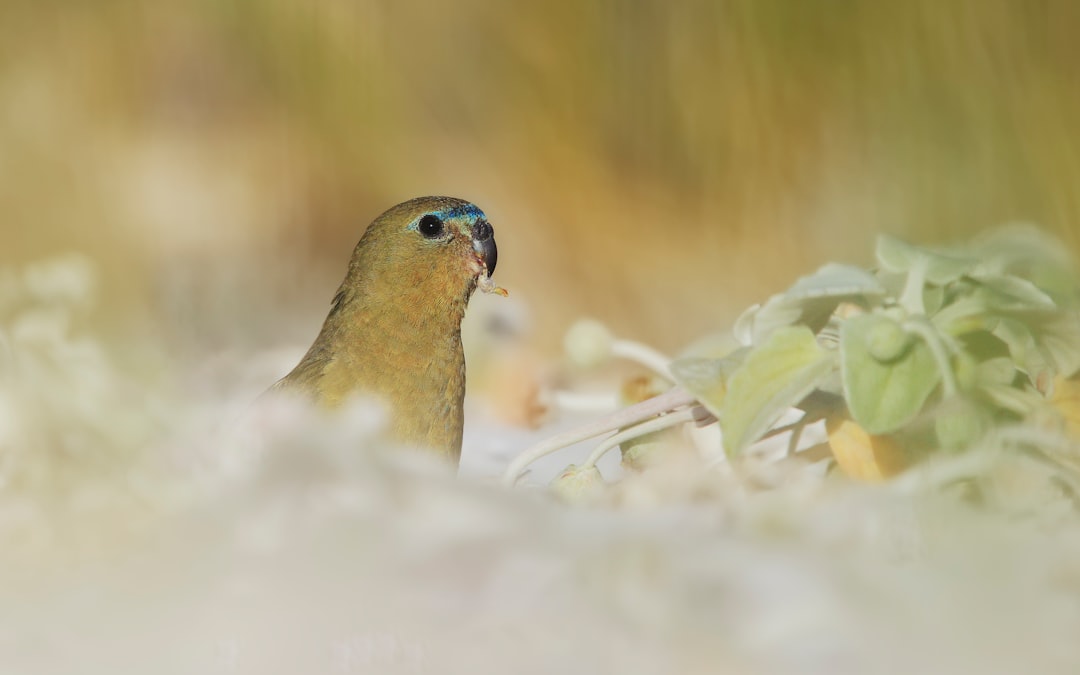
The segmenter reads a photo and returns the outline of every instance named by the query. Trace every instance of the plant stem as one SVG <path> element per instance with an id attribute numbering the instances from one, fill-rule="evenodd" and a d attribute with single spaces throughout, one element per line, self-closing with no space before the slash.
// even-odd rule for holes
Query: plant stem
<path id="1" fill-rule="evenodd" d="M 908 271 L 904 288 L 898 302 L 910 315 L 925 316 L 925 307 L 923 299 L 923 293 L 926 274 L 929 263 L 925 257 L 919 256 Z"/>
<path id="2" fill-rule="evenodd" d="M 652 370 L 669 381 L 673 381 L 669 366 L 671 359 L 664 354 L 642 343 L 617 338 L 612 345 L 612 355 L 636 362 Z"/>
<path id="3" fill-rule="evenodd" d="M 525 450 L 512 461 L 503 474 L 501 481 L 505 486 L 513 486 L 528 465 L 542 457 L 574 444 L 626 426 L 630 426 L 646 419 L 696 402 L 695 397 L 681 387 L 675 387 L 665 393 L 557 435 L 550 438 Z"/>
<path id="4" fill-rule="evenodd" d="M 596 447 L 580 468 L 592 468 L 606 452 L 624 442 L 652 432 L 658 431 L 695 420 L 695 412 L 693 408 L 688 408 L 657 417 L 623 430 L 607 438 Z"/>
<path id="5" fill-rule="evenodd" d="M 803 432 L 807 425 L 808 414 L 804 414 L 793 426 L 791 432 L 788 442 L 785 456 L 789 457 L 795 454 Z"/>
<path id="6" fill-rule="evenodd" d="M 618 397 L 613 394 L 592 394 L 575 392 L 563 390 L 556 390 L 551 395 L 551 403 L 553 407 L 563 410 L 594 413 L 601 412 L 609 412 L 618 408 Z"/>

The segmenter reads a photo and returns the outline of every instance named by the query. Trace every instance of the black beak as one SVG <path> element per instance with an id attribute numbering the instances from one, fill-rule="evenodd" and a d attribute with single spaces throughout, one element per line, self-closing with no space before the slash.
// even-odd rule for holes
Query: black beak
<path id="1" fill-rule="evenodd" d="M 494 273 L 498 257 L 493 228 L 486 220 L 478 220 L 474 225 L 472 230 L 473 240 L 473 247 L 476 253 L 480 256 L 484 263 L 489 277 Z"/>

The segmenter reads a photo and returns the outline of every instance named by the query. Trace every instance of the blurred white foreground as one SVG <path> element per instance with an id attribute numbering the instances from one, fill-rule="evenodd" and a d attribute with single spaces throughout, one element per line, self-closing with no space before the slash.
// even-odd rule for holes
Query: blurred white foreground
<path id="1" fill-rule="evenodd" d="M 386 447 L 379 439 L 380 412 L 361 403 L 333 419 L 281 401 L 249 408 L 250 397 L 195 396 L 126 372 L 100 346 L 70 328 L 79 287 L 6 278 L 0 303 L 0 673 L 27 673 L 470 673 L 1076 673 L 1080 664 L 1080 528 L 1073 512 L 1035 503 L 1006 517 L 974 511 L 954 499 L 777 473 L 771 485 L 752 488 L 728 475 L 675 465 L 629 478 L 600 505 L 571 508 L 535 490 L 504 491 L 476 477 L 458 478 L 423 457 Z"/>

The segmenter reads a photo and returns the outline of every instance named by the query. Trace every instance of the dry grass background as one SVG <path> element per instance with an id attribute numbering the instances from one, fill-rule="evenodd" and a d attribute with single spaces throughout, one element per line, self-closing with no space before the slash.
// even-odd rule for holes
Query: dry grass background
<path id="1" fill-rule="evenodd" d="M 1015 219 L 1033 220 L 1080 246 L 1080 199 L 1073 187 L 1080 172 L 1080 101 L 1073 34 L 1080 10 L 1068 2 L 836 2 L 825 7 L 792 2 L 580 3 L 250 1 L 46 3 L 10 0 L 4 3 L 0 55 L 0 201 L 4 206 L 4 259 L 27 260 L 61 249 L 83 250 L 106 264 L 105 299 L 117 318 L 137 307 L 200 336 L 242 324 L 220 339 L 260 342 L 307 339 L 359 234 L 372 217 L 392 203 L 424 192 L 463 195 L 482 204 L 499 228 L 502 280 L 532 307 L 540 343 L 550 349 L 570 318 L 598 314 L 621 331 L 673 350 L 707 330 L 726 327 L 732 313 L 826 259 L 867 260 L 874 233 L 888 231 L 936 241 Z M 175 305 L 194 303 L 185 315 Z"/>
<path id="2" fill-rule="evenodd" d="M 353 245 L 369 219 L 394 202 L 428 192 L 476 200 L 495 223 L 501 252 L 498 277 L 516 304 L 479 304 L 473 314 L 510 313 L 527 347 L 548 360 L 570 319 L 595 314 L 624 334 L 673 351 L 705 333 L 727 330 L 734 313 L 828 259 L 868 262 L 873 235 L 885 231 L 937 242 L 1014 219 L 1035 221 L 1080 249 L 1080 73 L 1080 4 L 1048 1 L 594 2 L 195 0 L 179 3 L 5 0 L 0 7 L 0 560 L 0 672 L 681 672 L 1075 672 L 1079 549 L 1075 517 L 1037 500 L 992 517 L 930 495 L 783 479 L 781 489 L 755 491 L 724 476 L 660 475 L 627 485 L 619 509 L 568 509 L 528 495 L 506 494 L 396 454 L 342 452 L 372 441 L 378 423 L 365 411 L 343 421 L 311 420 L 308 411 L 271 411 L 254 437 L 229 431 L 258 391 L 284 370 L 315 333 Z M 472 428 L 503 454 L 523 441 L 504 428 Z"/>

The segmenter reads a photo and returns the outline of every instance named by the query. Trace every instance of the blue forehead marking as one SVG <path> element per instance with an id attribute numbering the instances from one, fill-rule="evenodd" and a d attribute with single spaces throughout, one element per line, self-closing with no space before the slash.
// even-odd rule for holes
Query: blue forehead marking
<path id="1" fill-rule="evenodd" d="M 486 220 L 486 215 L 477 207 L 469 202 L 465 204 L 428 212 L 437 216 L 445 222 L 465 220 L 470 224 L 478 220 Z M 408 225 L 407 229 L 416 231 L 419 221 L 423 216 L 423 214 Z"/>
<path id="2" fill-rule="evenodd" d="M 477 207 L 471 203 L 438 211 L 437 214 L 445 220 L 449 220 L 462 218 L 479 219 L 486 219 L 485 214 Z"/>

